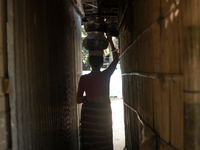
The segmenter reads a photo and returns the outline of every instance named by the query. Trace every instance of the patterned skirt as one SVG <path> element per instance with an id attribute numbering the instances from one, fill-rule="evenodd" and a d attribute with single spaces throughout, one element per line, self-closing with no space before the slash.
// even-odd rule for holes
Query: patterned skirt
<path id="1" fill-rule="evenodd" d="M 80 128 L 80 134 L 81 150 L 113 150 L 113 146 L 112 127 L 112 115 L 111 111 L 110 102 L 103 103 L 91 102 L 84 102 L 82 106 Z"/>

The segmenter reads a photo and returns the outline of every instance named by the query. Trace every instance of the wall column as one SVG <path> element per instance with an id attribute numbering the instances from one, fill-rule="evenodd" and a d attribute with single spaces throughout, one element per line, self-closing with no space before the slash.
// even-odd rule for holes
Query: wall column
<path id="1" fill-rule="evenodd" d="M 200 80 L 200 26 L 190 26 L 192 27 L 188 27 L 187 31 L 186 42 L 186 47 L 184 55 L 184 61 L 185 65 L 184 72 L 184 91 L 185 103 L 184 108 L 185 118 L 185 132 L 184 137 L 185 149 L 195 149 L 193 150 L 199 149 L 200 143 L 200 137 L 199 139 L 200 131 Z"/>
<path id="2" fill-rule="evenodd" d="M 200 1 L 192 0 L 188 1 L 186 0 L 182 0 L 184 1 L 180 1 L 181 5 L 182 21 L 182 25 L 183 38 L 182 42 L 183 48 L 183 67 L 184 65 L 183 73 L 184 77 L 183 79 L 184 87 L 183 85 L 184 99 L 184 149 L 191 149 L 195 150 L 199 149 L 200 145 L 200 136 L 199 138 L 200 132 L 200 88 L 200 24 L 199 15 L 200 11 L 199 9 L 200 5 Z"/>
<path id="3" fill-rule="evenodd" d="M 9 119 L 10 121 L 9 112 L 9 105 L 8 94 L 5 94 L 5 92 L 3 88 L 3 83 L 5 78 L 8 78 L 7 69 L 8 71 L 7 60 L 7 47 L 6 28 L 6 0 L 1 0 L 0 3 L 0 149 L 2 149 L 2 150 L 7 148 L 10 147 L 10 126 Z"/>

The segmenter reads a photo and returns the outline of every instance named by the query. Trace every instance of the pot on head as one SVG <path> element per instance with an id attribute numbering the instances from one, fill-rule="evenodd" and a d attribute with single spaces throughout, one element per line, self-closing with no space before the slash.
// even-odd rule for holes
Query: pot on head
<path id="1" fill-rule="evenodd" d="M 97 50 L 102 51 L 108 47 L 108 42 L 104 35 L 104 33 L 96 31 L 90 31 L 92 32 L 88 32 L 88 36 L 83 40 L 83 47 L 84 45 L 85 49 L 93 51 L 91 50 Z"/>

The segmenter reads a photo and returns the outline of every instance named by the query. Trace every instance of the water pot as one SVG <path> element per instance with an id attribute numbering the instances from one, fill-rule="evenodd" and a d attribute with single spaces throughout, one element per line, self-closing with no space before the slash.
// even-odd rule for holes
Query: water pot
<path id="1" fill-rule="evenodd" d="M 102 51 L 108 47 L 108 42 L 106 38 L 105 37 L 103 32 L 93 31 L 87 33 L 88 35 L 83 41 L 83 47 L 84 45 L 85 49 L 93 51 L 91 50 L 98 50 Z"/>

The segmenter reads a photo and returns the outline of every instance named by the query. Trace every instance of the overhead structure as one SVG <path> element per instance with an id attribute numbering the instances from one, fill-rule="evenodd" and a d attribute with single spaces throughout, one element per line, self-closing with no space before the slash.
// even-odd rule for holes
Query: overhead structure
<path id="1" fill-rule="evenodd" d="M 117 37 L 119 34 L 117 27 L 118 21 L 118 1 L 116 0 L 109 0 L 105 1 L 101 0 L 82 0 L 83 8 L 85 13 L 85 17 L 83 18 L 82 19 L 82 24 L 87 26 L 88 22 L 91 22 L 91 16 L 95 16 L 94 15 L 101 17 L 104 17 L 104 20 L 107 25 L 107 30 L 103 32 L 108 32 L 112 34 L 112 35 Z M 97 24 L 97 20 L 93 18 L 92 20 L 94 21 L 95 20 Z"/>

